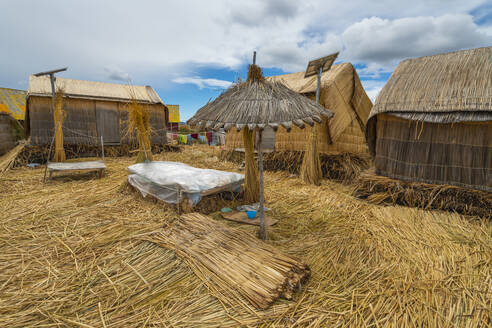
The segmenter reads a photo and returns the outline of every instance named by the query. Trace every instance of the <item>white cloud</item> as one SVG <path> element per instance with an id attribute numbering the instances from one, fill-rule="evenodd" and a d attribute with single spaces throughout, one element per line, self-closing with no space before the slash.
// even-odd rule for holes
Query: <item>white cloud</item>
<path id="1" fill-rule="evenodd" d="M 119 68 L 118 67 L 114 67 L 108 66 L 109 67 L 104 67 L 104 69 L 107 75 L 107 78 L 111 80 L 127 82 L 131 81 L 131 78 L 129 73 L 125 72 Z"/>
<path id="2" fill-rule="evenodd" d="M 181 77 L 171 80 L 174 82 L 180 84 L 192 84 L 196 85 L 200 89 L 208 88 L 213 89 L 225 89 L 231 86 L 232 82 L 216 79 L 211 78 L 191 77 Z"/>
<path id="3" fill-rule="evenodd" d="M 467 14 L 453 14 L 436 17 L 426 16 L 404 18 L 392 20 L 375 17 L 367 18 L 348 27 L 342 34 L 346 50 L 343 57 L 356 61 L 372 63 L 368 66 L 373 71 L 377 71 L 383 67 L 391 68 L 395 65 L 397 60 L 410 57 L 415 57 L 439 53 L 490 44 L 491 38 L 478 30 L 478 26 L 473 21 L 473 17 Z"/>
<path id="4" fill-rule="evenodd" d="M 148 0 L 141 2 L 127 0 L 111 1 L 88 0 L 84 1 L 71 1 L 68 6 L 60 0 L 25 0 L 21 1 L 3 1 L 0 13 L 0 40 L 3 47 L 0 53 L 0 85 L 6 86 L 27 80 L 28 74 L 62 66 L 70 66 L 64 77 L 97 80 L 125 79 L 130 76 L 135 84 L 147 84 L 157 87 L 166 87 L 176 76 L 196 78 L 197 68 L 206 67 L 238 69 L 241 65 L 250 62 L 253 50 L 258 50 L 258 64 L 263 67 L 276 67 L 289 71 L 304 70 L 308 60 L 340 50 L 340 60 L 362 62 L 368 66 L 365 73 L 369 75 L 391 69 L 400 58 L 422 55 L 491 43 L 490 35 L 485 39 L 484 27 L 476 26 L 469 12 L 487 0 L 447 0 L 445 5 L 439 0 L 413 0 L 411 6 L 404 2 L 389 0 L 370 2 L 363 0 L 307 0 L 300 2 L 293 0 L 264 0 L 166 1 Z M 17 20 L 22 12 L 22 24 Z"/>

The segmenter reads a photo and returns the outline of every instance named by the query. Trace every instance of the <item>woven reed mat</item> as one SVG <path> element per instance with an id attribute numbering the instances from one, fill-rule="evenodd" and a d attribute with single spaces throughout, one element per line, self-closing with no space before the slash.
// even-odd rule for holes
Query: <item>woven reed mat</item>
<path id="1" fill-rule="evenodd" d="M 225 226 L 219 222 L 198 213 L 192 213 L 181 216 L 170 227 L 146 236 L 145 239 L 162 247 L 173 250 L 187 262 L 197 276 L 201 278 L 220 301 L 232 306 L 241 304 L 251 309 L 251 305 L 259 309 L 266 309 L 279 297 L 291 299 L 293 294 L 297 289 L 310 275 L 310 270 L 308 266 L 293 258 L 282 253 L 274 247 L 264 242 L 247 232 Z"/>

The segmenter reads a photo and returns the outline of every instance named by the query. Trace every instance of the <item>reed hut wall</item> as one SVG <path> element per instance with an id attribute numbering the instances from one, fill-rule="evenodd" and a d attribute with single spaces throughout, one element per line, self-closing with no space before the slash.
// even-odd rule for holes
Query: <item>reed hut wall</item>
<path id="1" fill-rule="evenodd" d="M 9 115 L 4 113 L 0 113 L 0 156 L 6 153 L 15 147 L 15 137 L 13 133 L 13 128 L 12 126 L 13 122 L 13 118 Z"/>
<path id="2" fill-rule="evenodd" d="M 89 145 L 100 144 L 100 139 L 102 135 L 104 143 L 110 145 L 126 144 L 135 142 L 135 138 L 130 136 L 127 132 L 127 123 L 128 115 L 126 102 L 108 101 L 90 99 L 64 98 L 64 104 L 65 118 L 63 122 L 64 143 L 74 145 Z M 51 143 L 54 133 L 54 125 L 52 112 L 51 97 L 31 96 L 28 100 L 28 108 L 26 116 L 26 127 L 31 137 L 31 143 L 37 145 L 45 145 Z M 166 133 L 167 129 L 166 108 L 163 104 L 144 104 L 150 114 L 149 122 L 152 130 L 151 139 L 151 144 L 167 144 Z"/>
<path id="3" fill-rule="evenodd" d="M 334 112 L 334 116 L 329 120 L 323 119 L 322 123 L 317 125 L 318 133 L 318 148 L 320 152 L 325 154 L 348 152 L 356 154 L 368 154 L 364 133 L 366 121 L 372 107 L 372 103 L 365 92 L 354 68 L 350 63 L 344 63 L 333 66 L 330 70 L 322 75 L 320 102 L 324 107 Z M 283 127 L 279 127 L 275 134 L 275 151 L 304 151 L 313 127 L 307 126 L 303 129 L 294 125 L 289 133 Z M 290 74 L 271 77 L 267 79 L 280 81 L 293 90 L 302 94 L 314 101 L 317 81 L 316 77 L 304 78 L 304 72 Z M 232 128 L 226 135 L 226 148 L 230 150 L 243 147 L 241 134 Z"/>
<path id="4" fill-rule="evenodd" d="M 492 192 L 492 121 L 476 122 L 444 123 L 435 123 L 409 120 L 388 114 L 378 114 L 376 129 L 375 160 L 376 173 L 387 177 L 410 181 L 416 181 L 435 184 L 450 184 L 458 186 Z"/>

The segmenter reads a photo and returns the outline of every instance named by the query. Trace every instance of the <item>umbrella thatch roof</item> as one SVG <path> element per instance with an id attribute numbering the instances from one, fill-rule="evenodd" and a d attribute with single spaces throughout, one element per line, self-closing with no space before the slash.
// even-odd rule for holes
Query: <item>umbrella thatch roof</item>
<path id="1" fill-rule="evenodd" d="M 322 115 L 329 118 L 334 114 L 320 105 L 290 89 L 278 81 L 269 81 L 265 80 L 259 67 L 251 64 L 246 82 L 234 84 L 213 101 L 200 108 L 194 116 L 187 122 L 191 125 L 199 125 L 208 128 L 218 129 L 222 127 L 227 131 L 234 126 L 238 131 L 247 126 L 251 130 L 256 128 L 263 129 L 268 126 L 276 130 L 280 124 L 289 131 L 293 124 L 303 129 L 306 124 L 313 126 L 315 122 L 320 123 Z"/>

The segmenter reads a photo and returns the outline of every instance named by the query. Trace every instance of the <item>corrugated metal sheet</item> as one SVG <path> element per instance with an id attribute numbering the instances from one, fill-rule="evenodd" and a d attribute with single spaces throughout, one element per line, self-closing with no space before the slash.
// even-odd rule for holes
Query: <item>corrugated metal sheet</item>
<path id="1" fill-rule="evenodd" d="M 68 79 L 56 77 L 56 87 L 62 88 L 68 97 L 90 99 L 95 99 L 111 101 L 131 100 L 134 96 L 138 101 L 153 104 L 164 103 L 153 88 L 149 86 L 131 86 L 123 84 L 119 84 L 80 80 Z M 45 76 L 36 77 L 31 74 L 29 81 L 28 97 L 33 95 L 40 96 L 51 96 L 51 86 L 49 77 Z"/>
<path id="2" fill-rule="evenodd" d="M 6 112 L 10 114 L 14 118 L 17 120 L 24 120 L 25 115 L 26 103 L 26 97 L 27 91 L 5 88 L 0 88 L 0 112 Z"/>
<path id="3" fill-rule="evenodd" d="M 179 105 L 166 105 L 169 111 L 169 123 L 179 123 L 180 121 Z"/>

